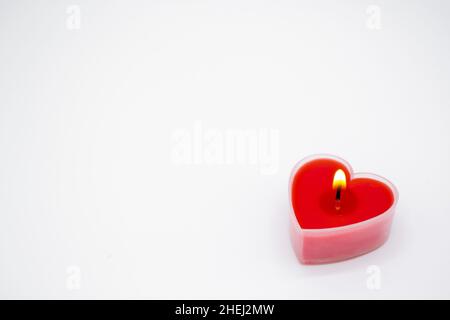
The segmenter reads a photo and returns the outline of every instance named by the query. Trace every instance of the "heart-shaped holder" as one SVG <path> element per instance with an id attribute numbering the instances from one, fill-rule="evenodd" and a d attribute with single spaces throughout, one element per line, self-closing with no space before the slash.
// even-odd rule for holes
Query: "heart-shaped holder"
<path id="1" fill-rule="evenodd" d="M 362 255 L 379 247 L 388 239 L 398 197 L 397 189 L 391 182 L 377 175 L 366 173 L 354 173 L 350 165 L 342 159 L 331 155 L 315 155 L 306 158 L 297 163 L 291 174 L 289 185 L 291 229 L 291 238 L 294 250 L 300 262 L 304 264 L 319 264 L 339 261 Z M 334 180 L 338 171 L 345 174 L 345 189 L 336 192 L 334 188 Z"/>

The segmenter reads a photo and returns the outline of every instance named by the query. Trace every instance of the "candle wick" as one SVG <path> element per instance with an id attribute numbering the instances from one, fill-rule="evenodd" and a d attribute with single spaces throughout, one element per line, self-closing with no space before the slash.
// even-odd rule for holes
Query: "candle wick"
<path id="1" fill-rule="evenodd" d="M 336 192 L 335 206 L 336 210 L 340 210 L 341 206 L 341 188 L 342 190 L 341 186 L 338 186 Z"/>

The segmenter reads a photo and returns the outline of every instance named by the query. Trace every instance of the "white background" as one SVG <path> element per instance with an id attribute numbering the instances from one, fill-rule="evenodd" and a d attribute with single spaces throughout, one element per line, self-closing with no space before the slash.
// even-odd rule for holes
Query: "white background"
<path id="1" fill-rule="evenodd" d="M 450 4 L 446 1 L 300 1 L 296 0 L 184 1 L 0 1 L 0 298 L 357 298 L 450 298 Z M 367 171 L 383 175 L 395 183 L 401 195 L 390 239 L 381 249 L 358 258 L 329 265 L 303 266 L 297 262 L 288 238 L 288 179 L 292 166 L 306 155 L 322 152 L 331 153 L 347 159 L 357 171 Z M 198 123 L 205 129 L 225 134 L 229 130 L 274 130 L 279 136 L 272 149 L 273 174 L 263 174 L 257 162 L 175 164 L 173 133 L 184 130 L 193 134 Z M 380 284 L 370 285 L 375 269 Z M 77 26 L 77 7 L 80 11 L 80 22 Z"/>

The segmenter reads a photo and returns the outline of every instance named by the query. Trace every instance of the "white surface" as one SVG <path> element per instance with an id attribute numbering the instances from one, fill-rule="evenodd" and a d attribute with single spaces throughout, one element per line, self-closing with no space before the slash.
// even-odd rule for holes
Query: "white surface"
<path id="1" fill-rule="evenodd" d="M 450 298 L 450 45 L 450 4 L 445 1 L 181 1 L 0 1 L 0 298 Z M 336 264 L 304 267 L 297 262 L 288 238 L 288 177 L 293 165 L 303 156 L 322 152 L 336 154 L 348 160 L 356 171 L 369 171 L 386 177 L 396 184 L 400 198 L 390 240 L 381 249 L 359 258 Z M 205 154 L 197 164 L 176 164 L 172 154 L 177 145 L 173 138 L 181 128 L 194 136 L 199 126 L 219 137 L 232 129 L 272 132 L 270 171 L 261 170 L 262 156 L 253 161 L 205 164 Z M 81 9 L 81 29 L 72 29 L 67 6 L 75 4 Z M 373 29 L 371 4 L 380 9 L 381 29 Z M 375 269 L 381 280 L 378 291 L 369 283 Z M 235 149 L 223 149 L 228 156 Z"/>

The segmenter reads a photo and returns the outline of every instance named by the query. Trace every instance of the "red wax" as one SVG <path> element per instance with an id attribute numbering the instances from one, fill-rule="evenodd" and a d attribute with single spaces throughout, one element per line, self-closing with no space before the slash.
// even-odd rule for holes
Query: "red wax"
<path id="1" fill-rule="evenodd" d="M 385 212 L 393 205 L 394 200 L 394 196 L 390 188 L 385 184 L 376 180 L 365 178 L 356 178 L 349 181 L 350 173 L 346 167 L 341 163 L 332 159 L 317 159 L 309 162 L 302 166 L 297 172 L 294 177 L 292 185 L 292 203 L 294 212 L 301 227 L 305 229 L 318 229 L 344 226 L 367 220 Z M 331 188 L 335 172 L 339 169 L 341 169 L 345 172 L 347 180 L 347 188 L 342 191 L 341 202 L 341 207 L 338 211 L 335 206 L 335 199 L 336 191 Z"/>
<path id="2" fill-rule="evenodd" d="M 392 183 L 382 177 L 366 173 L 353 173 L 349 164 L 337 157 L 326 155 L 311 156 L 299 162 L 292 172 L 290 182 L 290 194 L 291 238 L 295 253 L 300 261 L 305 264 L 314 264 L 334 262 L 351 258 L 366 253 L 379 247 L 388 239 L 398 197 L 398 193 Z M 346 176 L 347 187 L 341 191 L 340 210 L 336 209 L 336 192 L 333 188 L 334 175 L 338 169 L 343 170 Z"/>

